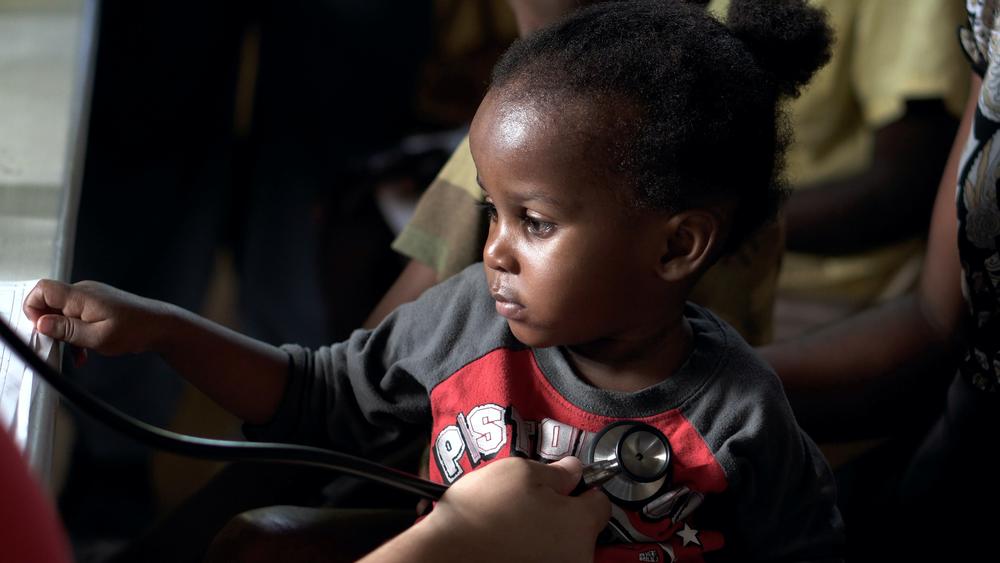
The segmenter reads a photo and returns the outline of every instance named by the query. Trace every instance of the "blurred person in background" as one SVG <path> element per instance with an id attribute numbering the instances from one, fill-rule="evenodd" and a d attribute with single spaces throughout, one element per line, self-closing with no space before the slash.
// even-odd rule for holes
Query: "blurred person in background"
<path id="1" fill-rule="evenodd" d="M 342 208 L 362 199 L 355 195 L 353 163 L 394 143 L 414 126 L 413 109 L 417 72 L 430 43 L 431 1 L 350 1 L 342 0 L 274 2 L 261 1 L 201 3 L 193 10 L 173 2 L 101 2 L 96 66 L 72 280 L 100 279 L 198 311 L 214 306 L 205 299 L 221 247 L 233 258 L 238 306 L 235 321 L 243 330 L 269 342 L 330 342 L 358 324 L 395 272 L 380 275 L 365 264 L 393 262 L 382 249 L 390 236 L 372 204 L 362 213 Z M 76 440 L 60 505 L 71 538 L 82 553 L 104 541 L 119 542 L 134 536 L 152 521 L 156 511 L 148 450 L 83 418 L 76 418 Z M 154 357 L 138 357 L 114 363 L 93 356 L 83 366 L 67 366 L 68 373 L 114 405 L 162 427 L 173 419 L 182 391 L 182 382 Z M 329 296 L 322 286 L 322 236 L 333 232 L 342 238 L 329 246 L 368 249 L 371 255 L 341 276 L 375 292 L 367 304 L 363 294 Z M 345 215 L 357 217 L 354 232 L 331 229 L 328 224 Z"/>
<path id="2" fill-rule="evenodd" d="M 99 278 L 198 311 L 216 312 L 216 319 L 271 343 L 298 341 L 320 344 L 343 338 L 362 321 L 402 269 L 390 248 L 392 219 L 377 195 L 383 192 L 414 192 L 434 176 L 477 108 L 494 61 L 516 35 L 513 17 L 503 0 L 471 3 L 463 0 L 330 2 L 227 2 L 199 8 L 197 16 L 159 2 L 104 2 L 74 280 Z M 405 505 L 411 510 L 415 500 L 313 468 L 234 463 L 189 498 L 166 498 L 150 480 L 150 451 L 80 417 L 78 439 L 60 505 L 81 561 L 199 561 L 213 534 L 237 512 L 274 504 Z M 156 358 L 138 357 L 113 363 L 92 356 L 82 367 L 66 369 L 119 408 L 162 426 L 186 415 L 187 432 L 233 437 L 239 427 L 227 418 L 220 428 L 207 428 L 219 409 L 188 399 L 194 394 Z M 154 455 L 155 474 L 191 470 L 172 456 Z M 386 463 L 415 463 L 420 452 L 416 445 L 408 456 Z M 203 411 L 177 414 L 178 397 L 183 408 Z M 334 270 L 333 264 L 351 264 L 350 271 Z"/>

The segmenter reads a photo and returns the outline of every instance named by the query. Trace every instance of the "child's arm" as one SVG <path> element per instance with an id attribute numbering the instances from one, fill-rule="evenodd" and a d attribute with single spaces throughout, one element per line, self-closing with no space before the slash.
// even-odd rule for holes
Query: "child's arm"
<path id="1" fill-rule="evenodd" d="M 836 501 L 836 488 L 834 475 L 817 447 L 797 426 L 789 408 L 765 397 L 756 396 L 760 408 L 746 419 L 747 425 L 728 441 L 725 450 L 733 456 L 727 463 L 733 468 L 724 504 L 733 518 L 731 534 L 726 537 L 726 550 L 754 561 L 795 561 L 800 562 L 841 561 L 844 539 L 844 526 Z"/>
<path id="2" fill-rule="evenodd" d="M 50 280 L 41 280 L 29 294 L 24 303 L 24 311 L 40 333 L 85 349 L 108 355 L 148 352 L 158 353 L 179 373 L 229 411 L 246 421 L 259 424 L 270 420 L 283 394 L 288 374 L 288 355 L 275 347 L 237 333 L 174 305 L 137 296 L 96 282 L 84 281 L 72 285 Z"/>

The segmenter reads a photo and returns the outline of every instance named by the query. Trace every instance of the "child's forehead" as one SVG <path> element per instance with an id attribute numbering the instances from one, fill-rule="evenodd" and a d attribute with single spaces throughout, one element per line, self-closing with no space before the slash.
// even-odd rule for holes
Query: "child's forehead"
<path id="1" fill-rule="evenodd" d="M 607 148 L 613 145 L 618 147 L 625 134 L 620 114 L 600 101 L 586 96 L 574 96 L 560 95 L 549 92 L 527 91 L 510 87 L 489 91 L 481 104 L 472 124 L 473 145 L 486 144 L 509 146 L 537 141 L 545 142 L 545 149 L 563 152 L 584 152 L 575 156 L 591 159 L 607 153 Z"/>
<path id="2" fill-rule="evenodd" d="M 626 96 L 606 93 L 575 91 L 559 86 L 536 86 L 516 82 L 505 86 L 490 88 L 483 101 L 484 104 L 491 101 L 500 109 L 510 110 L 514 108 L 529 109 L 539 115 L 555 119 L 563 117 L 589 117 L 591 122 L 605 122 L 618 113 L 622 107 L 630 105 Z"/>
<path id="3" fill-rule="evenodd" d="M 509 195 L 521 188 L 514 199 L 558 200 L 563 211 L 588 207 L 596 201 L 606 207 L 612 203 L 628 207 L 628 179 L 614 163 L 620 148 L 614 130 L 587 103 L 554 103 L 550 100 L 490 94 L 484 99 L 473 122 L 470 134 L 470 146 L 481 186 L 494 200 L 501 191 Z M 550 191 L 548 198 L 538 197 L 537 190 L 541 186 Z M 604 199 L 609 194 L 613 195 L 614 201 Z"/>

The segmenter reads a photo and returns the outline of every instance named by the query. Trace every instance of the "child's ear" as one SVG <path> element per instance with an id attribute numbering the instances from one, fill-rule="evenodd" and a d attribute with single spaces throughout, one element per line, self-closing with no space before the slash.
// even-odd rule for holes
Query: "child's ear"
<path id="1" fill-rule="evenodd" d="M 721 240 L 722 219 L 717 211 L 709 209 L 692 209 L 670 216 L 665 223 L 665 239 L 658 266 L 658 272 L 661 278 L 667 281 L 676 282 L 682 281 L 703 270 L 715 255 L 717 247 Z"/>

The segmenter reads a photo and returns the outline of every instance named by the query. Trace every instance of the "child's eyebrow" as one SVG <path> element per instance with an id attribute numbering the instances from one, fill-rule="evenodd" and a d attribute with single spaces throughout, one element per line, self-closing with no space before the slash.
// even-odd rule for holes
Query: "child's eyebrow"
<path id="1" fill-rule="evenodd" d="M 544 203 L 556 207 L 567 207 L 562 201 L 545 192 L 537 190 L 528 190 L 530 191 L 518 192 L 513 194 L 518 201 L 523 202 L 535 201 Z M 489 196 L 489 191 L 484 185 L 477 173 L 476 180 L 484 196 Z"/>

